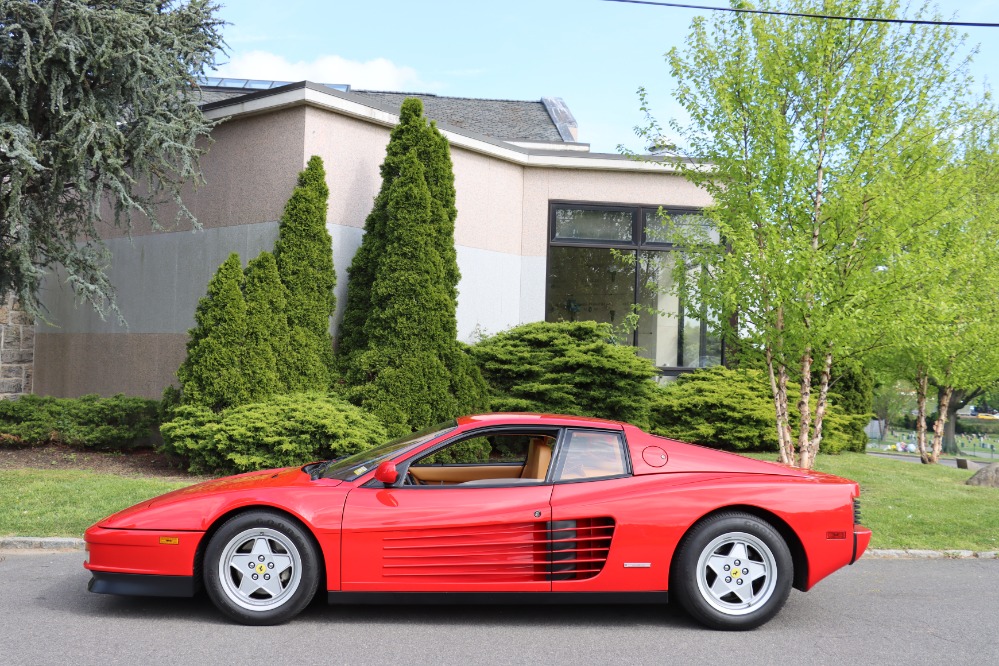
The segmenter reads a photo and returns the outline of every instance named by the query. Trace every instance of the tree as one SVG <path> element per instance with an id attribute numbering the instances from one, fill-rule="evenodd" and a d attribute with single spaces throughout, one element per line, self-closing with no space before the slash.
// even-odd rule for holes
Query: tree
<path id="1" fill-rule="evenodd" d="M 914 243 L 934 226 L 938 212 L 953 204 L 959 192 L 945 177 L 953 156 L 947 136 L 962 123 L 958 108 L 968 81 L 953 75 L 956 40 L 948 28 L 740 14 L 717 18 L 710 32 L 703 18 L 694 21 L 685 53 L 673 48 L 666 57 L 678 83 L 676 97 L 690 117 L 689 125 L 671 124 L 685 144 L 677 149 L 690 160 L 675 160 L 682 174 L 711 193 L 715 203 L 707 212 L 726 245 L 689 252 L 688 260 L 702 266 L 701 279 L 689 281 L 691 297 L 716 312 L 725 335 L 764 352 L 782 461 L 810 467 L 819 448 L 834 362 L 878 345 L 881 332 L 897 324 L 885 307 L 903 287 L 892 272 L 880 269 L 898 246 Z M 823 14 L 895 17 L 900 13 L 896 0 L 831 0 L 823 5 Z M 792 433 L 788 386 L 800 380 L 797 434 Z M 804 0 L 763 3 L 762 8 L 808 12 L 815 8 Z M 640 133 L 661 143 L 661 130 L 653 121 Z M 813 400 L 812 371 L 819 372 L 817 399 Z"/>
<path id="2" fill-rule="evenodd" d="M 257 401 L 286 390 L 286 360 L 290 353 L 288 327 L 286 312 L 287 290 L 281 281 L 273 255 L 268 252 L 261 252 L 259 256 L 249 262 L 244 272 L 244 294 L 247 310 L 247 331 L 245 343 L 246 361 L 244 372 L 249 389 L 249 400 Z"/>
<path id="3" fill-rule="evenodd" d="M 999 241 L 999 143 L 995 113 L 983 105 L 953 141 L 960 151 L 953 165 L 945 171 L 948 179 L 960 194 L 956 202 L 940 212 L 932 233 L 924 234 L 916 243 L 901 246 L 884 266 L 905 277 L 906 291 L 899 296 L 896 308 L 902 327 L 896 328 L 888 354 L 893 354 L 901 375 L 915 385 L 917 404 L 917 446 L 924 463 L 938 462 L 947 432 L 954 452 L 954 422 L 957 410 L 999 380 L 999 303 L 994 295 L 999 293 L 999 267 L 994 260 Z M 926 406 L 930 387 L 936 388 L 938 408 L 931 445 L 927 447 Z"/>
<path id="4" fill-rule="evenodd" d="M 282 365 L 282 378 L 288 389 L 293 391 L 326 390 L 330 387 L 333 375 L 333 346 L 329 330 L 336 303 L 334 291 L 336 280 L 332 255 L 332 240 L 325 226 L 329 193 L 322 159 L 312 155 L 305 169 L 299 174 L 298 183 L 284 209 L 275 250 L 275 257 L 281 281 L 287 289 L 287 321 L 289 328 L 289 346 L 286 360 Z"/>
<path id="5" fill-rule="evenodd" d="M 213 66 L 222 42 L 216 4 L 209 0 L 121 0 L 114 2 L 91 0 L 0 0 L 0 151 L 5 157 L 0 163 L 0 294 L 14 291 L 25 309 L 36 315 L 42 310 L 36 294 L 46 272 L 61 264 L 74 291 L 100 312 L 116 311 L 113 288 L 105 272 L 110 259 L 98 228 L 98 220 L 129 230 L 133 216 L 145 217 L 158 229 L 157 206 L 166 200 L 178 204 L 177 219 L 195 220 L 181 200 L 181 187 L 200 179 L 198 160 L 208 147 L 205 139 L 213 126 L 198 109 L 197 78 Z"/>
<path id="6" fill-rule="evenodd" d="M 442 283 L 452 301 L 456 301 L 458 283 L 460 278 L 454 246 L 454 226 L 457 215 L 453 170 L 447 140 L 437 131 L 434 122 L 428 123 L 422 114 L 422 102 L 416 98 L 408 98 L 402 104 L 399 124 L 392 130 L 384 161 L 381 167 L 382 185 L 371 212 L 366 219 L 362 243 L 354 257 L 348 271 L 349 283 L 344 316 L 339 330 L 338 353 L 341 365 L 348 373 L 354 364 L 358 354 L 368 347 L 367 321 L 372 311 L 372 290 L 380 262 L 392 231 L 389 226 L 388 190 L 399 175 L 403 159 L 413 149 L 424 170 L 423 175 L 430 193 L 430 205 L 437 248 L 443 265 Z"/>
<path id="7" fill-rule="evenodd" d="M 187 344 L 187 357 L 176 373 L 181 385 L 183 403 L 198 405 L 217 411 L 248 402 L 252 393 L 245 370 L 247 351 L 247 306 L 242 290 L 244 276 L 239 255 L 233 252 L 220 267 L 209 283 L 206 296 L 200 300 L 195 313 L 196 326 L 189 331 L 190 338 Z"/>
<path id="8" fill-rule="evenodd" d="M 347 378 L 353 389 L 354 401 L 381 419 L 392 434 L 404 434 L 464 413 L 480 410 L 485 406 L 485 384 L 468 356 L 456 340 L 455 302 L 447 283 L 448 272 L 440 246 L 441 237 L 423 167 L 414 148 L 398 161 L 398 174 L 389 185 L 386 194 L 386 240 L 370 290 L 371 310 L 366 323 L 367 348 L 358 355 L 356 364 Z"/>

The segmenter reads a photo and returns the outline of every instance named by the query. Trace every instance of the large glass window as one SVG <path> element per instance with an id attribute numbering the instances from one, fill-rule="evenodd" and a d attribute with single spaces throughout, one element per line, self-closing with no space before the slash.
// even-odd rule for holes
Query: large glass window
<path id="1" fill-rule="evenodd" d="M 662 217 L 658 207 L 600 206 L 552 203 L 550 213 L 550 237 L 546 294 L 546 321 L 592 320 L 614 324 L 625 330 L 626 317 L 637 309 L 639 313 L 637 325 L 627 338 L 668 375 L 684 369 L 716 365 L 722 362 L 722 345 L 710 326 L 710 315 L 685 306 L 673 292 L 674 266 L 681 254 L 674 245 L 681 239 L 718 242 L 717 233 L 693 210 L 666 210 Z"/>

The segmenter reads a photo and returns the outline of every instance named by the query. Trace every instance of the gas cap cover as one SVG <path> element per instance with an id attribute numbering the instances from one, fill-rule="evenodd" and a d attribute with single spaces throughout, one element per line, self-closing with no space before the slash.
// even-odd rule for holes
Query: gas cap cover
<path id="1" fill-rule="evenodd" d="M 662 448 L 655 446 L 650 446 L 645 448 L 642 454 L 645 463 L 653 467 L 663 467 L 667 462 L 668 458 L 666 453 Z"/>

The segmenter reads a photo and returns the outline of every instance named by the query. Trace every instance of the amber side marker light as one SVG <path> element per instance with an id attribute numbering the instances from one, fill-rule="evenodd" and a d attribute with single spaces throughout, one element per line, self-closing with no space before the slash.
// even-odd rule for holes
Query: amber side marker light
<path id="1" fill-rule="evenodd" d="M 179 537 L 159 537 L 159 543 L 163 545 L 179 545 Z"/>

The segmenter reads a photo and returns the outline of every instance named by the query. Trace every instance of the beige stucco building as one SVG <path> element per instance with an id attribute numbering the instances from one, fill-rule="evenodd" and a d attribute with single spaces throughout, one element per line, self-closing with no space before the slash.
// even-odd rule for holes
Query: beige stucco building
<path id="1" fill-rule="evenodd" d="M 71 292 L 53 275 L 42 294 L 52 324 L 35 327 L 34 392 L 59 396 L 123 393 L 158 397 L 182 361 L 196 305 L 213 273 L 230 252 L 239 252 L 244 263 L 261 251 L 273 249 L 280 216 L 299 172 L 312 154 L 324 158 L 330 194 L 327 224 L 333 240 L 339 308 L 345 303 L 348 265 L 361 240 L 363 224 L 381 184 L 379 169 L 402 95 L 356 92 L 302 82 L 249 93 L 206 88 L 208 117 L 222 120 L 213 133 L 214 144 L 202 162 L 206 185 L 190 191 L 184 199 L 202 226 L 154 231 L 139 222 L 128 238 L 113 229 L 106 238 L 114 258 L 110 273 L 127 328 L 110 319 L 102 321 L 88 306 L 75 304 Z M 653 233 L 660 205 L 675 213 L 692 212 L 710 203 L 708 196 L 663 165 L 591 152 L 575 140 L 575 122 L 561 101 L 513 102 L 423 96 L 428 117 L 435 118 L 451 145 L 458 209 L 455 238 L 461 276 L 458 310 L 459 337 L 466 340 L 530 321 L 581 318 L 618 322 L 636 302 L 676 312 L 678 305 L 647 289 L 656 259 L 667 257 L 671 246 Z M 668 371 L 717 362 L 720 348 L 705 336 L 705 323 L 679 312 L 679 317 L 645 317 L 633 340 Z M 636 269 L 610 262 L 608 247 L 637 254 Z"/>

